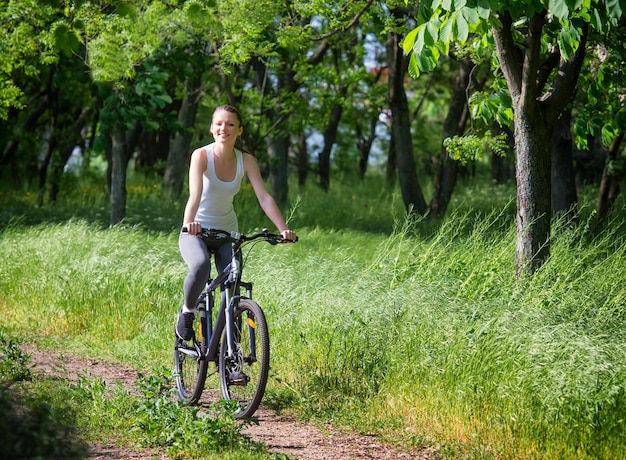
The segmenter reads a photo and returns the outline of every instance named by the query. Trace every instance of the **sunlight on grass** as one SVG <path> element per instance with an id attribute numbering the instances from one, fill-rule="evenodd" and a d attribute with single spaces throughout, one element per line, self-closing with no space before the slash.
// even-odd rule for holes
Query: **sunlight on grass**
<path id="1" fill-rule="evenodd" d="M 445 456 L 465 455 L 471 458 L 613 458 L 626 455 L 626 284 L 625 250 L 626 218 L 618 212 L 612 221 L 598 225 L 584 206 L 576 228 L 555 222 L 551 258 L 532 278 L 517 282 L 513 279 L 515 235 L 511 190 L 487 188 L 461 191 L 446 220 L 404 221 L 400 197 L 371 178 L 365 184 L 337 184 L 329 195 L 308 186 L 288 210 L 301 241 L 295 245 L 255 245 L 248 254 L 245 278 L 255 283 L 255 297 L 268 316 L 272 347 L 272 365 L 267 400 L 275 407 L 349 424 L 399 442 L 432 446 Z M 172 332 L 186 270 L 178 252 L 177 233 L 181 215 L 177 203 L 159 203 L 157 189 L 138 184 L 129 207 L 134 217 L 124 224 L 110 229 L 89 217 L 47 221 L 32 217 L 30 207 L 14 200 L 10 219 L 3 215 L 0 237 L 0 311 L 6 324 L 31 341 L 142 366 L 171 366 Z M 237 197 L 241 231 L 269 226 L 250 189 Z M 485 195 L 492 198 L 491 207 L 485 205 Z M 70 214 L 63 206 L 59 215 Z"/>

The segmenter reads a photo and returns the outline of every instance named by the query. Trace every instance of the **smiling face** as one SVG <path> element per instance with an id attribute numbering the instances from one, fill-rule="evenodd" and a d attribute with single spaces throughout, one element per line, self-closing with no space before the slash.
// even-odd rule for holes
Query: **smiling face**
<path id="1" fill-rule="evenodd" d="M 243 130 L 238 114 L 222 109 L 218 109 L 213 115 L 211 127 L 211 132 L 216 142 L 223 143 L 234 143 L 238 136 L 242 134 Z"/>

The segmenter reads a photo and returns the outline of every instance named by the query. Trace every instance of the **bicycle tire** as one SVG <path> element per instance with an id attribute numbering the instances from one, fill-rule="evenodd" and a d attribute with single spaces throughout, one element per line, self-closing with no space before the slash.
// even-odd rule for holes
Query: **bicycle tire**
<path id="1" fill-rule="evenodd" d="M 222 335 L 222 344 L 219 355 L 220 387 L 224 399 L 236 402 L 235 417 L 239 419 L 251 417 L 258 408 L 260 404 L 264 394 L 269 372 L 270 350 L 269 333 L 266 320 L 261 307 L 255 302 L 249 299 L 241 299 L 234 311 L 235 339 L 236 347 L 234 360 L 227 357 L 228 351 L 225 345 L 226 337 L 226 329 Z M 254 336 L 254 345 L 256 349 L 256 356 L 252 358 L 250 340 Z M 240 377 L 233 380 L 233 376 L 241 377 L 241 372 L 245 377 L 242 382 Z"/>
<path id="2" fill-rule="evenodd" d="M 174 371 L 176 382 L 178 397 L 181 402 L 186 405 L 195 405 L 199 400 L 203 391 L 207 375 L 208 361 L 200 356 L 197 351 L 199 347 L 203 355 L 205 354 L 208 346 L 208 341 L 207 334 L 202 332 L 206 331 L 206 324 L 202 325 L 201 322 L 206 321 L 200 314 L 196 314 L 194 322 L 194 337 L 188 341 L 184 341 L 175 334 L 174 358 Z"/>

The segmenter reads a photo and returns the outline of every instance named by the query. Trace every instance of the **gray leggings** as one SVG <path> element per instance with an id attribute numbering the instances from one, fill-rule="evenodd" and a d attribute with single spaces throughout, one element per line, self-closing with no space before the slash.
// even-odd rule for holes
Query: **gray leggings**
<path id="1" fill-rule="evenodd" d="M 194 235 L 180 232 L 179 241 L 179 246 L 180 252 L 189 269 L 189 272 L 184 282 L 183 290 L 184 298 L 184 305 L 190 308 L 195 308 L 197 299 L 201 293 L 210 275 L 211 269 L 211 254 L 215 254 L 215 262 L 218 274 L 222 272 L 232 260 L 232 246 L 230 242 L 221 240 L 207 240 Z"/>

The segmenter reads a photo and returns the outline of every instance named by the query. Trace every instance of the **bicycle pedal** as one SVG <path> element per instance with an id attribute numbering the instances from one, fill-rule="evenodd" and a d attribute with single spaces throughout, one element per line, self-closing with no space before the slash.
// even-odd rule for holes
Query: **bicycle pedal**
<path id="1" fill-rule="evenodd" d="M 249 383 L 250 379 L 245 373 L 241 372 L 231 372 L 229 376 L 230 385 L 231 384 L 237 386 L 245 386 Z"/>

